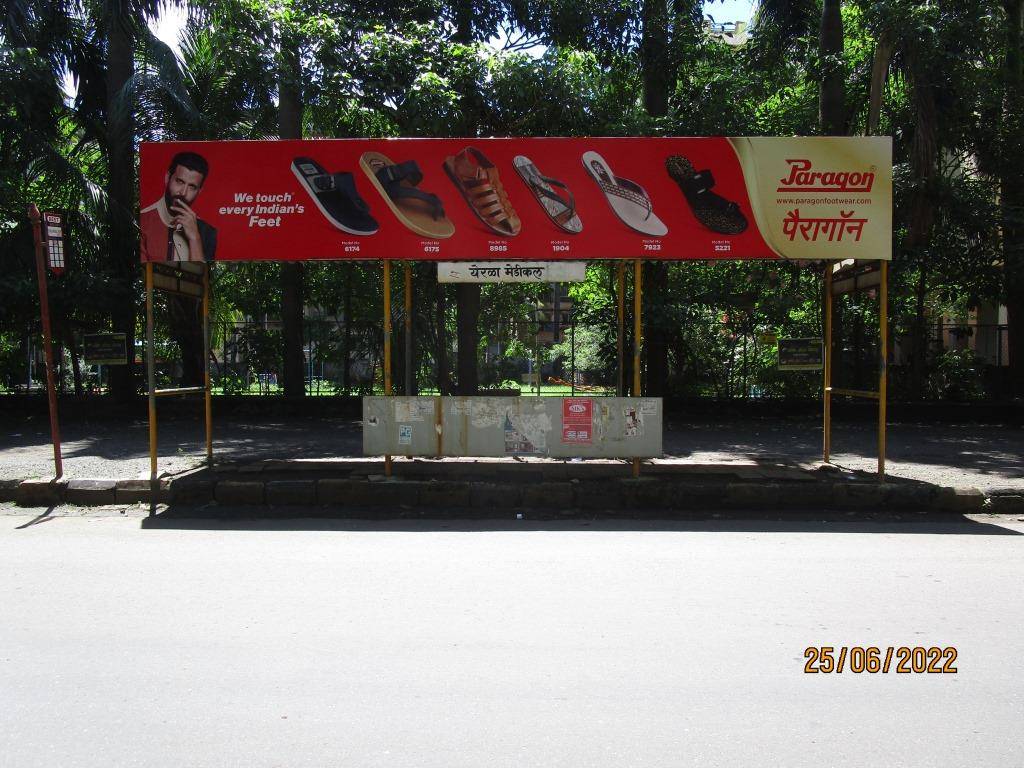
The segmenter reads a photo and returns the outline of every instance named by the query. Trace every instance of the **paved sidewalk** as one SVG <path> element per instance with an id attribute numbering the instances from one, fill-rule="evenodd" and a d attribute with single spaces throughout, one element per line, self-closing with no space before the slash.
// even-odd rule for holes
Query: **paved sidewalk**
<path id="1" fill-rule="evenodd" d="M 898 424 L 889 426 L 888 469 L 891 476 L 951 487 L 974 487 L 986 492 L 998 489 L 1024 489 L 1024 428 L 984 425 L 932 425 Z M 820 464 L 821 429 L 819 421 L 770 419 L 696 423 L 670 419 L 665 432 L 665 457 L 657 462 L 690 465 L 732 465 L 785 464 L 810 470 Z M 215 424 L 215 453 L 218 458 L 238 462 L 272 459 L 327 459 L 361 457 L 361 428 L 359 420 L 330 418 L 261 423 L 219 422 Z M 147 426 L 144 420 L 124 424 L 72 422 L 64 426 L 64 465 L 67 478 L 143 478 L 149 474 Z M 33 420 L 20 423 L 0 422 L 0 480 L 51 477 L 54 468 L 46 420 Z M 203 438 L 201 421 L 164 421 L 160 425 L 160 473 L 174 475 L 198 466 L 203 458 Z M 844 469 L 875 471 L 876 435 L 871 424 L 838 423 L 833 428 L 833 461 Z"/>

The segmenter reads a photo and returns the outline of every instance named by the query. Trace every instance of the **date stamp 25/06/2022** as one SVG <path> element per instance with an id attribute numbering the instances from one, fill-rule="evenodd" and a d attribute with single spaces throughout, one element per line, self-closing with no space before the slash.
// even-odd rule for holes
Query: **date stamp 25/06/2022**
<path id="1" fill-rule="evenodd" d="M 873 674 L 894 672 L 898 674 L 954 674 L 958 671 L 954 664 L 958 656 L 956 647 L 892 646 L 885 647 L 867 646 L 810 646 L 804 649 L 804 672 L 809 674 L 850 672 L 856 674 L 866 673 Z"/>

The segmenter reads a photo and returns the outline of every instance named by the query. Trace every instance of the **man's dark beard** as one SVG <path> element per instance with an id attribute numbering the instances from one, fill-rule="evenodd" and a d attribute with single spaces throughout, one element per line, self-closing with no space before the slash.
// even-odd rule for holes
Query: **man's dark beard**
<path id="1" fill-rule="evenodd" d="M 172 195 L 169 190 L 169 187 L 165 187 L 164 199 L 169 215 L 173 216 L 176 215 L 172 207 L 175 202 L 184 202 L 185 198 L 180 195 Z M 184 227 L 180 224 L 173 227 L 176 231 L 181 232 Z"/>

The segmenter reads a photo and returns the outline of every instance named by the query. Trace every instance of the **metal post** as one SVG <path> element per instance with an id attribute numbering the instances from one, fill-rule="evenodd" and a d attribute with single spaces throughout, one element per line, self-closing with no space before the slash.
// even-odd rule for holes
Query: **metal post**
<path id="1" fill-rule="evenodd" d="M 209 317 L 210 311 L 210 273 L 213 265 L 206 262 L 203 279 L 203 296 L 202 305 L 204 350 L 204 389 L 205 431 L 207 464 L 212 466 L 213 460 L 212 435 L 212 400 L 210 366 L 210 347 L 211 343 Z"/>
<path id="2" fill-rule="evenodd" d="M 624 365 L 624 343 L 625 321 L 625 262 L 620 260 L 617 264 L 617 381 L 616 393 L 618 397 L 625 397 Z"/>
<path id="3" fill-rule="evenodd" d="M 412 288 L 412 274 L 411 263 L 407 261 L 404 265 L 405 301 L 404 331 L 405 335 L 404 343 L 405 353 L 405 387 L 404 394 L 408 396 L 413 394 L 413 350 L 412 327 L 412 307 L 413 303 Z"/>
<path id="4" fill-rule="evenodd" d="M 543 318 L 543 309 L 541 304 L 541 308 L 535 308 L 535 394 L 538 398 L 540 394 L 541 366 L 539 334 L 540 332 L 540 327 L 542 320 L 537 318 Z"/>
<path id="5" fill-rule="evenodd" d="M 383 351 L 384 363 L 384 382 L 385 396 L 392 396 L 391 348 L 392 336 L 390 263 L 388 260 L 383 260 L 383 298 L 384 320 L 384 347 Z M 385 475 L 390 477 L 392 470 L 392 455 L 385 455 Z"/>
<path id="6" fill-rule="evenodd" d="M 880 304 L 879 313 L 880 323 L 879 378 L 878 445 L 878 474 L 880 479 L 884 479 L 885 473 L 886 446 L 887 375 L 888 335 L 888 261 L 882 260 L 881 269 L 879 298 Z"/>
<path id="7" fill-rule="evenodd" d="M 634 339 L 633 362 L 633 397 L 639 398 L 641 393 L 641 364 L 640 360 L 642 347 L 642 260 L 634 260 Z M 633 458 L 633 476 L 638 477 L 640 473 L 640 458 Z"/>
<path id="8" fill-rule="evenodd" d="M 570 328 L 571 354 L 571 395 L 575 396 L 576 361 L 575 360 L 576 356 L 575 343 L 575 323 L 576 321 L 575 310 L 573 309 Z"/>
<path id="9" fill-rule="evenodd" d="M 833 307 L 832 286 L 832 262 L 825 261 L 824 288 L 824 363 L 823 386 L 823 463 L 830 463 L 831 418 L 831 372 L 833 352 L 832 341 L 832 311 Z"/>
<path id="10" fill-rule="evenodd" d="M 155 503 L 157 487 L 157 428 L 155 372 L 153 300 L 153 262 L 147 262 L 145 269 L 146 297 L 146 352 L 148 403 L 149 437 L 151 500 L 151 510 L 155 509 Z"/>
<path id="11" fill-rule="evenodd" d="M 55 478 L 59 479 L 63 474 L 60 434 L 58 418 L 58 408 L 54 378 L 54 365 L 51 328 L 48 299 L 46 263 L 41 227 L 41 215 L 38 207 L 32 203 L 29 207 L 29 218 L 32 224 L 34 238 L 39 296 L 46 367 L 46 379 L 49 415 L 55 467 Z"/>

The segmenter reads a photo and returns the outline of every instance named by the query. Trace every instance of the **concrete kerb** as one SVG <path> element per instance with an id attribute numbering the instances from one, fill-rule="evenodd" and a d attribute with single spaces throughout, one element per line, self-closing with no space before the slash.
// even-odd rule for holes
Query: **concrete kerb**
<path id="1" fill-rule="evenodd" d="M 64 501 L 69 504 L 76 504 L 88 506 L 96 506 L 112 504 L 116 503 L 116 489 L 117 481 L 113 479 L 73 479 L 67 482 L 64 497 Z"/>
<path id="2" fill-rule="evenodd" d="M 1024 513 L 1024 493 L 1017 489 L 997 489 L 987 494 L 986 505 L 986 511 L 998 514 L 1019 514 Z"/>
<path id="3" fill-rule="evenodd" d="M 151 488 L 151 481 L 147 479 L 131 479 L 127 480 L 117 480 L 115 490 L 115 503 L 120 504 L 149 503 L 152 497 Z M 166 503 L 171 500 L 170 489 L 170 480 L 165 478 L 158 481 L 156 503 Z"/>
<path id="4" fill-rule="evenodd" d="M 228 479 L 218 481 L 214 489 L 214 499 L 221 506 L 262 506 L 265 502 L 265 481 L 257 479 L 251 480 L 243 480 Z"/>
<path id="5" fill-rule="evenodd" d="M 265 487 L 266 504 L 270 506 L 315 506 L 317 497 L 316 479 L 289 479 L 287 480 L 271 480 L 266 482 Z"/>
<path id="6" fill-rule="evenodd" d="M 19 506 L 50 506 L 57 505 L 63 502 L 67 484 L 67 480 L 55 480 L 27 479 L 19 483 L 15 500 Z"/>
<path id="7" fill-rule="evenodd" d="M 328 476 L 298 477 L 293 470 L 282 475 L 273 471 L 231 473 L 200 470 L 160 481 L 156 502 L 184 505 L 201 505 L 216 501 L 219 506 L 324 507 L 330 510 L 386 509 L 403 510 L 465 510 L 480 514 L 492 509 L 549 510 L 568 514 L 641 511 L 764 510 L 918 511 L 922 512 L 1019 514 L 1024 511 L 1024 494 L 1015 488 L 985 493 L 973 488 L 951 488 L 904 481 L 880 483 L 864 478 L 821 477 L 811 482 L 739 480 L 724 474 L 721 480 L 658 473 L 638 478 L 597 476 L 560 480 L 557 473 L 540 474 L 525 472 L 505 478 L 490 472 L 472 479 L 428 479 L 420 475 L 386 478 L 366 466 L 343 477 Z M 33 479 L 0 482 L 0 500 L 16 501 L 20 506 L 46 506 L 67 503 L 89 506 L 151 502 L 149 480 L 76 479 L 72 480 Z"/>
<path id="8" fill-rule="evenodd" d="M 17 500 L 18 496 L 18 488 L 22 479 L 0 479 L 0 502 L 13 502 Z"/>

